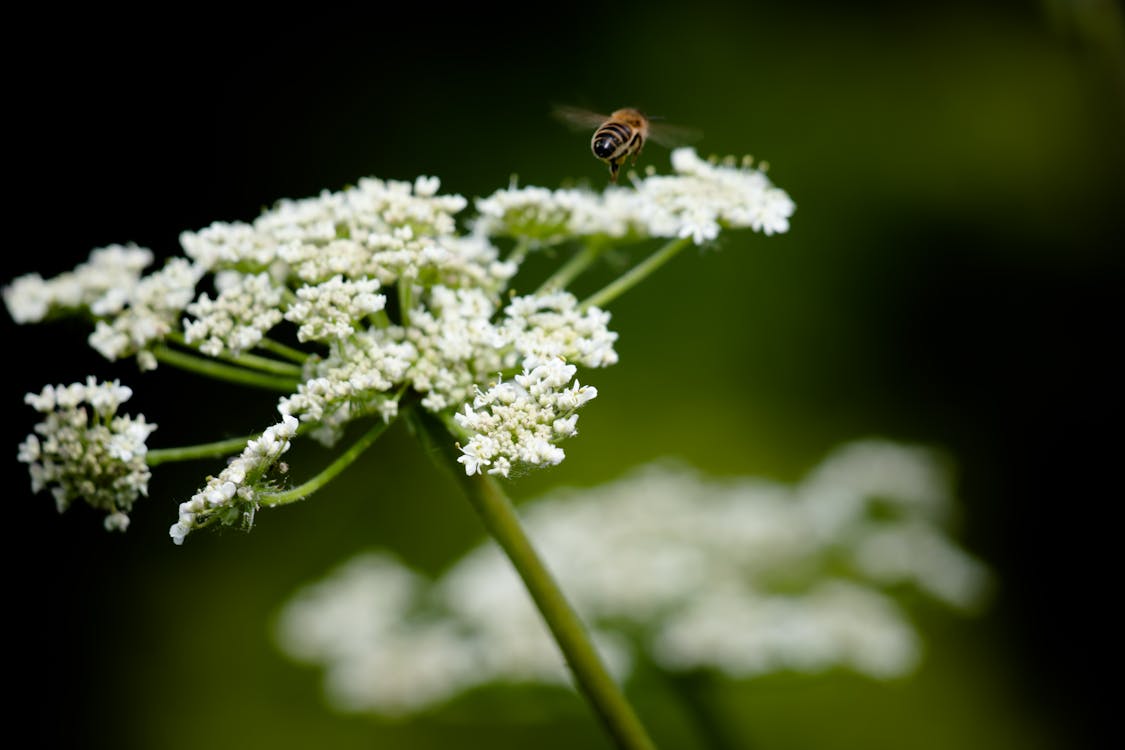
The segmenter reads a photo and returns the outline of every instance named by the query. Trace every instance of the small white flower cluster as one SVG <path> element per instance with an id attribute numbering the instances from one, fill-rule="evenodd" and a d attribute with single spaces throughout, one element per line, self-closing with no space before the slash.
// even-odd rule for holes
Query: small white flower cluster
<path id="1" fill-rule="evenodd" d="M 560 492 L 520 507 L 528 532 L 588 626 L 614 674 L 628 676 L 637 651 L 668 671 L 713 670 L 738 679 L 785 671 L 813 674 L 838 667 L 883 680 L 907 674 L 920 660 L 921 638 L 894 594 L 904 584 L 965 612 L 983 603 L 991 580 L 988 570 L 946 536 L 941 522 L 953 508 L 948 483 L 934 454 L 885 441 L 862 441 L 833 452 L 805 481 L 789 486 L 753 479 L 712 480 L 680 466 L 653 465 L 606 486 Z M 340 708 L 392 714 L 423 710 L 474 687 L 498 681 L 568 682 L 562 659 L 511 566 L 493 544 L 476 548 L 430 584 L 385 553 L 367 553 L 299 593 L 284 607 L 279 624 L 280 644 L 293 658 L 324 666 L 332 699 Z M 870 554 L 893 538 L 895 554 Z M 928 543 L 915 547 L 918 529 L 926 529 Z"/>
<path id="2" fill-rule="evenodd" d="M 602 193 L 578 189 L 549 190 L 533 187 L 503 189 L 477 201 L 478 218 L 474 230 L 485 235 L 517 237 L 539 245 L 549 245 L 579 237 L 603 236 L 610 238 L 689 238 L 698 246 L 715 239 L 722 228 L 749 228 L 769 235 L 787 231 L 795 205 L 784 191 L 773 186 L 762 170 L 739 167 L 730 160 L 719 165 L 703 160 L 690 148 L 680 148 L 672 152 L 672 165 L 678 174 L 649 176 L 636 179 L 633 188 L 611 187 Z"/>
<path id="3" fill-rule="evenodd" d="M 188 343 L 197 345 L 200 351 L 209 356 L 216 357 L 226 353 L 235 355 L 253 348 L 261 341 L 263 334 L 282 320 L 282 313 L 278 308 L 282 298 L 282 290 L 272 283 L 268 274 L 245 275 L 228 272 L 216 275 L 216 285 L 219 295 L 213 300 L 205 293 L 186 307 L 186 312 L 197 320 L 185 320 L 183 324 L 185 339 Z"/>
<path id="4" fill-rule="evenodd" d="M 503 334 L 523 357 L 560 357 L 587 367 L 606 367 L 617 363 L 618 357 L 614 348 L 618 335 L 608 329 L 610 314 L 596 307 L 580 309 L 577 299 L 567 291 L 516 297 L 505 309 L 506 319 L 502 326 Z"/>
<path id="5" fill-rule="evenodd" d="M 248 527 L 252 525 L 260 491 L 271 488 L 267 475 L 284 453 L 288 451 L 298 426 L 297 419 L 286 415 L 281 422 L 266 429 L 261 436 L 249 442 L 243 452 L 223 469 L 218 476 L 209 478 L 205 487 L 179 506 L 179 519 L 168 531 L 175 544 L 180 545 L 190 531 L 218 520 L 226 524 L 239 522 Z"/>
<path id="6" fill-rule="evenodd" d="M 397 383 L 403 382 L 418 353 L 413 346 L 401 341 L 403 330 L 398 327 L 370 329 L 332 343 L 330 353 L 323 359 L 313 359 L 311 371 L 292 396 L 281 398 L 279 412 L 319 426 L 312 434 L 315 438 L 328 445 L 335 441 L 344 425 L 358 416 L 375 412 L 388 421 L 397 415 L 398 402 L 392 390 Z"/>
<path id="7" fill-rule="evenodd" d="M 250 224 L 218 222 L 201 231 L 181 234 L 181 243 L 187 255 L 208 271 L 224 268 L 267 271 L 275 275 L 291 273 L 305 283 L 316 284 L 340 275 L 352 279 L 373 278 L 388 286 L 401 277 L 454 286 L 474 286 L 496 290 L 517 271 L 514 265 L 498 262 L 495 247 L 479 238 L 469 241 L 457 235 L 454 216 L 468 204 L 463 196 L 438 194 L 438 178 L 420 177 L 413 183 L 365 178 L 352 188 L 300 200 L 283 200 Z"/>
<path id="8" fill-rule="evenodd" d="M 136 285 L 144 268 L 154 261 L 150 250 L 132 245 L 112 245 L 93 250 L 87 261 L 77 266 L 74 270 L 45 281 L 37 272 L 16 278 L 3 292 L 4 300 L 13 319 L 19 324 L 40 322 L 52 311 L 78 310 L 86 308 L 96 315 L 105 315 L 119 312 L 128 300 L 130 292 Z"/>
<path id="9" fill-rule="evenodd" d="M 75 501 L 84 501 L 95 508 L 106 512 L 105 527 L 110 530 L 124 530 L 129 522 L 128 514 L 138 496 L 146 496 L 150 472 L 145 460 L 147 452 L 146 441 L 157 425 L 147 423 L 142 415 L 134 418 L 116 413 L 120 405 L 131 398 L 133 391 L 117 382 L 103 383 L 89 377 L 86 382 L 62 386 L 47 386 L 38 394 L 28 393 L 24 401 L 46 417 L 19 446 L 18 461 L 29 464 L 33 493 L 49 488 L 61 513 Z"/>
<path id="10" fill-rule="evenodd" d="M 511 381 L 503 381 L 480 393 L 455 416 L 456 423 L 472 435 L 458 459 L 468 475 L 480 473 L 483 467 L 490 467 L 487 472 L 508 477 L 514 462 L 537 466 L 556 465 L 565 458 L 565 452 L 555 443 L 576 433 L 577 409 L 597 396 L 597 390 L 590 386 L 583 386 L 574 378 L 577 368 L 558 358 L 539 360 L 530 356 L 525 362 L 523 372 Z"/>
<path id="11" fill-rule="evenodd" d="M 346 281 L 339 275 L 314 286 L 305 286 L 297 290 L 298 301 L 291 305 L 285 315 L 285 319 L 299 325 L 297 336 L 300 341 L 320 341 L 346 338 L 356 332 L 360 321 L 367 316 L 383 310 L 386 303 L 386 295 L 375 294 L 380 285 L 376 279 L 362 279 L 358 281 Z"/>
<path id="12" fill-rule="evenodd" d="M 158 343 L 177 328 L 177 319 L 195 296 L 195 289 L 203 274 L 203 270 L 181 258 L 173 258 L 160 270 L 141 279 L 129 292 L 125 306 L 110 320 L 98 320 L 88 340 L 92 348 L 111 360 L 137 354 L 140 368 L 150 370 L 156 368 L 156 361 L 149 348 L 154 343 Z"/>

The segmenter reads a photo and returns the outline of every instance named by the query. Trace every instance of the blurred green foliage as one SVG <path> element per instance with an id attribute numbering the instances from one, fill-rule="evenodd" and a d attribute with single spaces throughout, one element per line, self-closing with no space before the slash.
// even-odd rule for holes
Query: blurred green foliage
<path id="1" fill-rule="evenodd" d="M 132 240 L 173 255 L 178 232 L 217 220 L 249 220 L 264 203 L 340 187 L 365 175 L 404 179 L 435 173 L 446 190 L 476 197 L 508 184 L 606 183 L 586 141 L 549 119 L 552 103 L 607 110 L 630 104 L 704 131 L 701 153 L 753 153 L 799 206 L 787 236 L 725 234 L 717 248 L 688 252 L 612 306 L 622 363 L 586 376 L 602 395 L 584 411 L 564 464 L 512 483 L 517 499 L 560 485 L 594 485 L 651 458 L 677 455 L 712 473 L 796 479 L 838 442 L 873 434 L 943 447 L 961 468 L 962 540 L 997 569 L 1002 588 L 988 616 L 967 622 L 923 611 L 928 657 L 915 677 L 885 686 L 844 675 L 714 685 L 716 705 L 745 746 L 760 748 L 1067 748 L 1098 727 L 1094 678 L 1104 670 L 1097 579 L 1107 551 L 1092 508 L 1105 499 L 1110 452 L 1105 435 L 1121 399 L 1107 351 L 1119 345 L 1125 106 L 1119 9 L 1110 3 L 842 5 L 809 1 L 789 4 L 619 3 L 555 10 L 424 12 L 411 23 L 337 16 L 244 26 L 216 16 L 133 33 L 108 25 L 42 39 L 43 69 L 19 68 L 16 189 L 27 212 L 8 275 L 67 270 L 95 246 Z M 285 662 L 271 643 L 272 618 L 288 593 L 367 545 L 385 545 L 419 569 L 435 574 L 480 538 L 482 529 L 454 487 L 398 425 L 363 462 L 310 502 L 260 515 L 254 533 L 200 534 L 178 549 L 166 537 L 177 505 L 215 466 L 161 467 L 126 536 L 107 536 L 90 513 L 56 514 L 47 496 L 30 497 L 23 466 L 11 463 L 15 523 L 9 613 L 22 666 L 13 685 L 43 738 L 71 747 L 573 748 L 606 746 L 594 720 L 575 695 L 502 690 L 410 723 L 337 715 L 324 706 L 317 672 Z M 215 398 L 175 372 L 141 376 L 86 352 L 78 325 L 18 330 L 5 321 L 5 340 L 36 354 L 10 375 L 11 451 L 33 421 L 19 394 L 93 374 L 120 377 L 138 392 L 130 405 L 160 424 L 154 446 L 215 439 L 268 425 L 273 397 L 220 388 Z M 663 748 L 701 747 L 667 686 L 640 681 L 629 692 Z M 650 145 L 641 164 L 667 170 L 667 151 Z M 578 282 L 590 291 L 614 275 L 606 266 Z M 295 468 L 327 456 L 310 446 L 291 457 Z"/>

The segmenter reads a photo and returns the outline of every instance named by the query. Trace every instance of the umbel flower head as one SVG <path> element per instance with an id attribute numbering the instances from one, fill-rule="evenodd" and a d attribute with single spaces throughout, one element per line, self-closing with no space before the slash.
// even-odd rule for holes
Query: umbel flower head
<path id="1" fill-rule="evenodd" d="M 956 610 L 970 612 L 984 603 L 992 579 L 987 567 L 957 546 L 947 534 L 954 499 L 947 474 L 935 454 L 917 447 L 870 439 L 839 447 L 798 484 L 786 485 L 748 477 L 716 480 L 678 464 L 652 464 L 607 485 L 584 490 L 559 491 L 520 506 L 528 531 L 593 632 L 595 642 L 619 678 L 629 675 L 638 655 L 670 672 L 714 671 L 739 680 L 780 672 L 813 673 L 842 668 L 879 680 L 902 676 L 919 664 L 922 644 L 899 593 L 912 591 Z M 294 594 L 281 611 L 278 626 L 279 645 L 295 659 L 323 667 L 330 699 L 342 709 L 390 714 L 419 712 L 481 685 L 508 681 L 566 684 L 566 668 L 512 571 L 494 545 L 483 545 L 468 552 L 435 581 L 416 573 L 385 551 L 367 551 Z"/>
<path id="2" fill-rule="evenodd" d="M 129 524 L 128 514 L 138 496 L 146 495 L 150 472 L 146 462 L 146 441 L 157 425 L 146 423 L 143 414 L 135 418 L 117 414 L 117 408 L 131 397 L 133 391 L 117 382 L 100 383 L 91 378 L 84 383 L 44 387 L 40 394 L 27 394 L 25 401 L 45 417 L 19 447 L 18 459 L 29 466 L 34 491 L 49 488 L 61 513 L 77 499 L 107 513 L 104 523 L 108 530 L 124 530 Z"/>
<path id="3" fill-rule="evenodd" d="M 438 417 L 465 473 L 508 476 L 514 471 L 557 464 L 566 456 L 560 442 L 577 433 L 577 410 L 599 394 L 577 370 L 616 364 L 615 334 L 605 305 L 684 246 L 709 242 L 726 229 L 747 228 L 767 234 L 786 231 L 794 203 L 758 169 L 703 161 L 689 149 L 672 155 L 674 174 L 637 177 L 631 187 L 614 186 L 603 192 L 511 187 L 475 201 L 475 212 L 459 221 L 471 202 L 459 195 L 442 194 L 436 177 L 420 177 L 412 182 L 367 178 L 346 189 L 300 200 L 282 200 L 251 222 L 218 222 L 180 236 L 183 253 L 144 275 L 154 256 L 148 249 L 119 245 L 99 249 L 73 271 L 49 280 L 30 273 L 4 288 L 4 301 L 16 322 L 31 323 L 66 314 L 87 316 L 96 322 L 88 343 L 110 361 L 133 357 L 142 371 L 162 363 L 279 392 L 277 421 L 228 451 L 236 455 L 181 506 L 170 537 L 180 544 L 193 529 L 215 523 L 249 525 L 259 508 L 298 500 L 321 483 L 288 487 L 277 465 L 294 440 L 303 434 L 331 445 L 357 420 L 384 424 L 420 408 Z M 49 489 L 65 504 L 80 498 L 105 509 L 125 511 L 144 486 L 134 466 L 132 496 L 118 487 L 112 497 L 80 477 L 83 470 L 104 476 L 96 453 L 88 452 L 82 465 L 31 460 L 34 490 Z M 566 289 L 567 284 L 613 245 L 649 239 L 668 241 L 618 282 L 582 302 Z M 518 282 L 519 266 L 531 251 L 567 240 L 587 244 L 547 281 Z M 161 449 L 160 461 L 199 456 L 198 452 Z M 38 456 L 43 451 L 30 441 L 25 454 Z M 144 463 L 144 452 L 133 451 L 128 461 Z"/>

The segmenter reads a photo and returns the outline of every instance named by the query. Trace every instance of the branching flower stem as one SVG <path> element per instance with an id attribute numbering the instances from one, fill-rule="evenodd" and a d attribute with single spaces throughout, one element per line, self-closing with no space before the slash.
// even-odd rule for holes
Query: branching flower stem
<path id="1" fill-rule="evenodd" d="M 322 471 L 307 481 L 295 487 L 274 493 L 261 493 L 262 506 L 274 507 L 288 504 L 302 500 L 327 484 L 351 464 L 384 433 L 391 423 L 380 419 L 353 444 Z"/>
<path id="2" fill-rule="evenodd" d="M 300 382 L 298 378 L 267 374 L 253 371 L 245 368 L 226 364 L 161 345 L 153 347 L 153 353 L 157 360 L 176 367 L 201 374 L 221 380 L 255 386 L 288 394 L 296 391 Z"/>
<path id="3" fill-rule="evenodd" d="M 587 629 L 570 604 L 556 581 L 533 546 L 522 525 L 512 503 L 497 480 L 489 475 L 467 475 L 459 471 L 452 471 L 490 535 L 496 540 L 520 576 L 571 669 L 577 686 L 619 748 L 626 750 L 655 750 L 655 746 L 620 688 L 613 679 L 593 644 Z M 436 462 L 447 469 L 456 465 L 452 448 L 454 437 L 439 419 L 420 410 L 412 409 L 407 416 L 418 437 Z"/>
<path id="4" fill-rule="evenodd" d="M 218 354 L 217 358 L 246 368 L 263 372 L 285 376 L 290 376 L 300 378 L 302 374 L 302 370 L 299 364 L 288 362 L 281 362 L 275 359 L 244 352 L 236 355 L 227 353 Z M 172 331 L 166 336 L 167 340 L 180 345 L 190 347 L 182 333 L 178 331 Z"/>
<path id="5" fill-rule="evenodd" d="M 146 462 L 150 468 L 164 463 L 225 456 L 242 449 L 253 436 L 242 436 L 208 443 L 189 446 L 155 449 L 149 450 L 146 455 Z"/>
<path id="6" fill-rule="evenodd" d="M 606 247 L 605 242 L 598 238 L 592 238 L 586 245 L 558 269 L 536 289 L 536 294 L 544 294 L 563 289 L 575 278 L 590 266 L 601 254 Z"/>
<path id="7" fill-rule="evenodd" d="M 238 355 L 220 355 L 220 359 L 254 370 L 284 376 L 301 378 L 302 370 L 299 365 L 288 362 L 282 362 L 274 359 L 244 352 Z"/>
<path id="8" fill-rule="evenodd" d="M 614 281 L 585 300 L 580 305 L 580 309 L 587 309 L 594 306 L 603 307 L 633 287 L 667 262 L 684 248 L 691 244 L 690 237 L 676 239 L 671 241 Z"/>
<path id="9" fill-rule="evenodd" d="M 260 348 L 271 352 L 300 365 L 306 361 L 309 355 L 305 352 L 298 350 L 264 336 L 257 346 Z"/>

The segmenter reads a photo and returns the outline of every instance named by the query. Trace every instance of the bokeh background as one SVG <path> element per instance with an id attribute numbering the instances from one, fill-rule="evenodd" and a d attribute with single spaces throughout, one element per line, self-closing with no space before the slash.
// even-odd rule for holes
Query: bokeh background
<path id="1" fill-rule="evenodd" d="M 1120 633 L 1109 609 L 1120 590 L 1112 518 L 1120 501 L 1120 305 L 1125 193 L 1125 57 L 1120 6 L 1107 2 L 800 3 L 601 3 L 566 10 L 529 4 L 489 11 L 400 5 L 380 16 L 290 14 L 273 7 L 262 18 L 92 15 L 31 19 L 4 52 L 10 229 L 5 277 L 68 270 L 96 246 L 133 241 L 172 256 L 179 231 L 219 220 L 250 220 L 271 201 L 339 188 L 365 175 L 404 179 L 437 174 L 445 191 L 481 196 L 508 184 L 605 183 L 586 141 L 548 118 L 554 102 L 606 110 L 631 104 L 702 131 L 701 153 L 754 154 L 798 204 L 789 235 L 726 234 L 717 249 L 691 250 L 612 306 L 622 363 L 588 375 L 602 395 L 585 410 L 564 464 L 513 483 L 517 500 L 560 485 L 595 485 L 652 458 L 678 456 L 715 475 L 756 475 L 794 482 L 839 442 L 872 435 L 943 448 L 958 465 L 962 544 L 993 566 L 1001 583 L 988 613 L 973 620 L 920 612 L 928 653 L 915 676 L 885 685 L 846 675 L 727 684 L 716 698 L 748 748 L 1068 748 L 1089 746 L 1112 717 L 1102 683 L 1117 676 Z M 29 729 L 45 745 L 73 747 L 592 748 L 608 745 L 576 696 L 506 693 L 483 710 L 452 709 L 408 723 L 336 714 L 322 703 L 318 671 L 285 661 L 269 638 L 275 612 L 292 590 L 369 545 L 384 545 L 424 572 L 439 573 L 483 535 L 462 497 L 399 427 L 325 493 L 302 505 L 262 514 L 253 533 L 202 534 L 176 549 L 165 534 L 179 503 L 214 465 L 160 468 L 126 535 L 110 535 L 82 508 L 59 517 L 47 495 L 32 497 L 15 447 L 35 421 L 21 394 L 93 375 L 121 378 L 138 392 L 128 406 L 160 424 L 154 447 L 245 433 L 271 422 L 272 396 L 198 383 L 167 368 L 146 376 L 93 355 L 77 322 L 17 329 L 5 315 L 9 465 L 6 616 L 11 726 Z M 630 687 L 638 709 L 663 748 L 700 748 L 666 693 L 642 683 Z M 667 151 L 650 146 L 642 159 L 667 171 Z M 613 275 L 607 267 L 579 284 L 592 290 Z"/>

